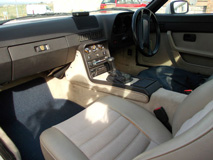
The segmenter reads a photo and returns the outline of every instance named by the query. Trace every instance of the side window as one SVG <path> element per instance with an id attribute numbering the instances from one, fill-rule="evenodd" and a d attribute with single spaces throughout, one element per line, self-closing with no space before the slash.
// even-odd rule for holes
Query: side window
<path id="1" fill-rule="evenodd" d="M 126 4 L 126 0 L 117 0 L 117 3 L 120 4 Z"/>
<path id="2" fill-rule="evenodd" d="M 102 3 L 115 3 L 115 0 L 103 0 Z"/>
<path id="3" fill-rule="evenodd" d="M 132 0 L 132 3 L 135 4 L 141 4 L 142 2 L 142 0 Z"/>
<path id="4" fill-rule="evenodd" d="M 187 14 L 198 14 L 213 13 L 213 0 L 187 0 L 189 4 L 189 10 Z M 174 1 L 175 0 L 168 0 L 168 2 L 164 4 L 165 5 L 161 7 L 156 13 L 161 14 L 168 14 L 172 13 L 170 11 L 170 3 Z"/>

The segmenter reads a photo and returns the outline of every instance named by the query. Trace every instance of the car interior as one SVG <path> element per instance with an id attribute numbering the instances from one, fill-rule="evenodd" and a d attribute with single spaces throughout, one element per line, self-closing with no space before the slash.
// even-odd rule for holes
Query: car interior
<path id="1" fill-rule="evenodd" d="M 202 159 L 209 160 L 213 159 L 213 93 L 213 82 L 212 78 L 213 70 L 213 14 L 156 14 L 157 10 L 167 1 L 155 0 L 145 8 L 140 8 L 134 11 L 113 12 L 109 14 L 95 14 L 87 12 L 76 12 L 71 16 L 60 16 L 49 18 L 39 18 L 35 20 L 0 25 L 0 160 L 113 160 L 143 160 L 147 159 L 164 160 L 198 160 Z"/>

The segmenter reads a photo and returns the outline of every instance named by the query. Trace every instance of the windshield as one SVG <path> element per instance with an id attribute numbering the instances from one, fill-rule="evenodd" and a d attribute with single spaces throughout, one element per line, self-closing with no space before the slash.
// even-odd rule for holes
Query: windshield
<path id="1" fill-rule="evenodd" d="M 19 18 L 28 16 L 37 15 L 45 15 L 49 14 L 50 15 L 54 15 L 54 13 L 68 13 L 77 12 L 90 11 L 105 10 L 105 12 L 102 11 L 101 14 L 105 13 L 106 14 L 110 12 L 107 12 L 111 9 L 113 9 L 117 11 L 115 12 L 120 12 L 123 10 L 127 11 L 127 9 L 130 10 L 135 10 L 140 7 L 145 7 L 153 0 L 0 0 L 0 21 L 2 21 Z"/>

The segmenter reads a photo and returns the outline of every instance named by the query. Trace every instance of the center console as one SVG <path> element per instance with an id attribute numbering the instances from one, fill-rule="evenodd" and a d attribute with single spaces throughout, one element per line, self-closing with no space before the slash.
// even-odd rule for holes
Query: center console
<path id="1" fill-rule="evenodd" d="M 105 43 L 100 43 L 96 44 L 86 45 L 83 50 L 83 55 L 85 62 L 90 78 L 93 78 L 101 74 L 109 71 L 110 69 L 109 62 L 108 64 L 108 59 L 110 56 L 110 55 L 107 44 Z"/>
<path id="2" fill-rule="evenodd" d="M 82 49 L 81 47 L 81 52 L 83 59 L 87 72 L 89 79 L 93 82 L 98 83 L 115 86 L 143 93 L 149 96 L 154 92 L 162 86 L 156 81 L 152 79 L 146 79 L 148 78 L 141 79 L 137 77 L 134 77 L 128 74 L 116 70 L 114 63 L 114 58 L 110 56 L 110 54 L 106 40 L 102 42 L 95 43 L 89 44 L 85 44 Z"/>

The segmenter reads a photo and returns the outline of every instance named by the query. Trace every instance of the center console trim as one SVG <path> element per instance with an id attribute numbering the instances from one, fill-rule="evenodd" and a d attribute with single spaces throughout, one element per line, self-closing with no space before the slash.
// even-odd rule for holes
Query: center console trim
<path id="1" fill-rule="evenodd" d="M 141 88 L 133 86 L 128 86 L 124 84 L 113 83 L 101 80 L 93 79 L 90 74 L 89 68 L 87 64 L 87 62 L 84 56 L 84 48 L 89 45 L 104 43 L 106 44 L 105 48 L 108 50 L 109 56 L 110 54 L 107 41 L 106 39 L 101 39 L 101 40 L 90 42 L 84 43 L 78 47 L 78 49 L 81 54 L 83 61 L 84 64 L 86 69 L 87 75 L 90 81 L 94 83 L 106 85 L 117 87 L 134 91 L 145 94 L 146 95 L 150 98 L 152 94 L 153 93 L 161 87 L 161 85 L 156 81 L 145 88 Z M 137 78 L 139 77 L 134 77 Z"/>

